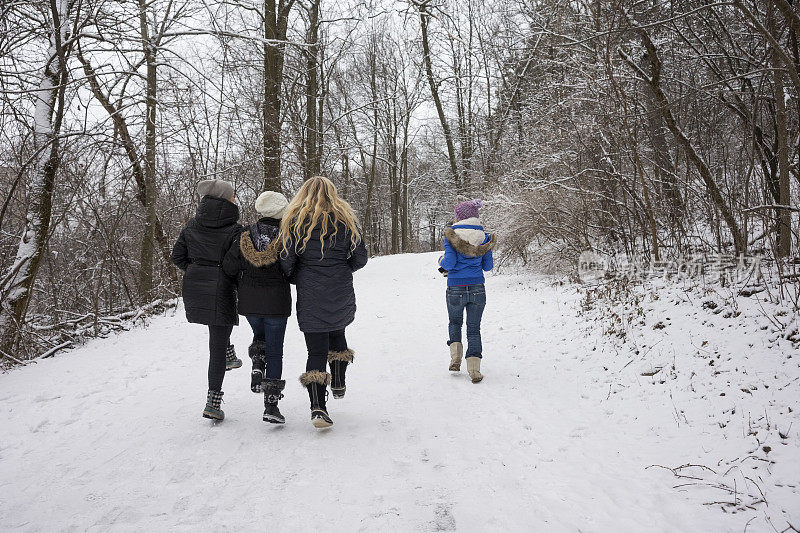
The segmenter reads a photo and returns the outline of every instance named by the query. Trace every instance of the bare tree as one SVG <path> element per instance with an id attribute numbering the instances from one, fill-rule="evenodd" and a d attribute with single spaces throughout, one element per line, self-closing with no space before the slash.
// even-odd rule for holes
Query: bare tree
<path id="1" fill-rule="evenodd" d="M 459 172 L 452 132 L 443 108 L 442 102 L 439 94 L 438 85 L 433 72 L 430 43 L 429 38 L 430 4 L 432 0 L 426 0 L 422 2 L 414 3 L 419 13 L 421 32 L 423 61 L 425 65 L 425 69 L 431 94 L 444 135 L 447 148 L 448 159 L 452 178 L 454 182 L 459 189 L 463 188 L 463 184 L 461 176 Z"/>
<path id="2" fill-rule="evenodd" d="M 0 281 L 0 330 L 2 337 L 0 344 L 4 353 L 11 353 L 18 338 L 20 324 L 24 320 L 50 229 L 52 209 L 52 201 L 56 177 L 61 162 L 60 137 L 66 106 L 65 95 L 68 79 L 68 58 L 75 42 L 69 38 L 75 33 L 74 4 L 67 0 L 50 0 L 46 3 L 34 6 L 34 18 L 37 7 L 42 7 L 41 14 L 47 26 L 48 49 L 41 70 L 40 80 L 34 92 L 35 104 L 33 114 L 33 153 L 30 165 L 32 178 L 27 190 L 29 203 L 25 225 L 13 263 Z"/>
<path id="3" fill-rule="evenodd" d="M 737 254 L 746 252 L 746 242 L 740 230 L 739 225 L 730 208 L 726 203 L 714 179 L 708 166 L 702 159 L 688 137 L 683 132 L 678 125 L 672 112 L 670 103 L 661 86 L 661 62 L 658 51 L 645 28 L 634 23 L 635 30 L 640 37 L 647 54 L 650 67 L 649 73 L 642 72 L 633 60 L 621 53 L 630 66 L 639 73 L 652 89 L 657 103 L 667 127 L 685 152 L 688 158 L 697 169 L 714 203 L 728 227 L 733 241 L 734 249 Z"/>

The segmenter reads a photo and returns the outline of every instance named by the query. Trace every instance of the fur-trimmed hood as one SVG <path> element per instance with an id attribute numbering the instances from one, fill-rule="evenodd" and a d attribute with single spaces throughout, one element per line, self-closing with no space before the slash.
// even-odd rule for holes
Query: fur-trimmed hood
<path id="1" fill-rule="evenodd" d="M 457 252 L 469 257 L 479 257 L 484 255 L 488 252 L 493 249 L 496 244 L 496 236 L 485 233 L 478 218 L 470 218 L 461 221 L 445 230 L 445 237 Z M 461 226 L 477 226 L 482 229 L 459 227 Z"/>
<path id="2" fill-rule="evenodd" d="M 249 231 L 242 231 L 239 241 L 239 245 L 243 258 L 256 267 L 263 267 L 271 265 L 277 261 L 278 257 L 280 242 L 278 239 L 274 239 L 263 251 L 258 251 L 255 247 Z"/>

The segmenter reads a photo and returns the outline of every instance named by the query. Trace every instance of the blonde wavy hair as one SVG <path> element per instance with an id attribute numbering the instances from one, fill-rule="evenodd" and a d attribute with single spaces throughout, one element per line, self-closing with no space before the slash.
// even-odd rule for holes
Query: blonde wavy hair
<path id="1" fill-rule="evenodd" d="M 302 253 L 311 237 L 311 233 L 317 225 L 321 223 L 320 244 L 324 249 L 324 239 L 328 236 L 332 225 L 333 229 L 329 236 L 336 236 L 340 222 L 350 231 L 350 249 L 354 251 L 361 238 L 357 221 L 351 206 L 339 196 L 335 186 L 331 180 L 323 176 L 314 176 L 305 182 L 288 205 L 281 222 L 279 238 L 285 251 L 293 240 L 296 253 Z"/>

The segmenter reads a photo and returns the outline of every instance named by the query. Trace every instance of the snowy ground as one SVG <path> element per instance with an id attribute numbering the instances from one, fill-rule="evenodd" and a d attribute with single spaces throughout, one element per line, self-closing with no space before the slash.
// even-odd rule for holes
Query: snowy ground
<path id="1" fill-rule="evenodd" d="M 488 303 L 484 320 L 484 382 L 474 386 L 464 373 L 448 373 L 444 281 L 434 269 L 435 253 L 378 258 L 357 274 L 358 316 L 347 335 L 357 362 L 348 372 L 348 397 L 328 403 L 335 425 L 331 430 L 316 431 L 308 420 L 307 396 L 296 381 L 304 366 L 305 351 L 293 318 L 287 335 L 284 377 L 290 381 L 281 408 L 288 420 L 283 428 L 261 422 L 262 398 L 250 392 L 247 367 L 226 374 L 225 422 L 215 425 L 200 416 L 205 399 L 206 338 L 202 327 L 185 324 L 182 314 L 154 319 L 149 327 L 94 341 L 83 347 L 0 376 L 0 530 L 41 531 L 308 531 L 317 528 L 328 531 L 771 531 L 800 526 L 800 360 L 789 343 L 769 343 L 769 331 L 705 326 L 705 315 L 690 316 L 690 310 L 708 311 L 708 321 L 725 320 L 707 309 L 668 297 L 641 303 L 643 324 L 629 324 L 625 343 L 607 333 L 610 318 L 597 306 L 581 312 L 582 294 L 571 286 L 553 286 L 546 277 L 495 275 L 487 281 Z M 246 354 L 249 327 L 235 328 L 234 341 L 241 356 Z M 704 465 L 674 471 L 690 478 L 678 478 L 668 469 L 687 464 Z M 751 500 L 758 485 L 769 505 Z"/>

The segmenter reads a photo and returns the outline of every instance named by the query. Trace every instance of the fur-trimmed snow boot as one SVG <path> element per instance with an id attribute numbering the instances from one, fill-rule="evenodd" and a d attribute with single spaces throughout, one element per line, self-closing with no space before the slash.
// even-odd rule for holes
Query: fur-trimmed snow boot
<path id="1" fill-rule="evenodd" d="M 449 370 L 455 372 L 459 372 L 461 367 L 461 363 L 463 354 L 463 344 L 460 342 L 452 342 L 449 347 L 451 359 L 450 363 Z"/>
<path id="2" fill-rule="evenodd" d="M 263 420 L 267 422 L 281 424 L 285 423 L 285 419 L 278 407 L 278 401 L 284 397 L 282 393 L 285 387 L 285 380 L 271 379 L 266 379 L 263 384 L 265 411 L 264 409 Z"/>
<path id="3" fill-rule="evenodd" d="M 266 343 L 263 341 L 255 341 L 248 347 L 248 354 L 252 361 L 251 382 L 251 391 L 255 393 L 262 393 L 262 383 L 264 379 L 265 365 L 265 357 Z"/>
<path id="4" fill-rule="evenodd" d="M 300 377 L 300 384 L 308 390 L 311 406 L 311 420 L 313 425 L 317 428 L 326 428 L 332 426 L 333 422 L 327 412 L 326 406 L 327 386 L 331 380 L 331 375 L 326 372 L 322 372 L 315 370 L 304 372 Z"/>
<path id="5" fill-rule="evenodd" d="M 224 419 L 224 413 L 221 408 L 222 397 L 224 393 L 219 391 L 208 390 L 207 397 L 207 402 L 202 417 L 220 421 Z"/>
<path id="6" fill-rule="evenodd" d="M 354 359 L 354 351 L 350 349 L 342 351 L 333 351 L 329 352 L 328 357 L 331 373 L 331 390 L 334 399 L 344 398 L 346 390 L 345 377 L 348 364 L 352 363 Z"/>
<path id="7" fill-rule="evenodd" d="M 237 368 L 240 368 L 243 364 L 242 360 L 237 357 L 234 346 L 232 344 L 227 347 L 226 353 L 226 371 Z"/>
<path id="8" fill-rule="evenodd" d="M 477 357 L 466 357 L 467 369 L 470 377 L 473 383 L 478 383 L 483 379 L 483 375 L 480 371 L 481 358 Z"/>

